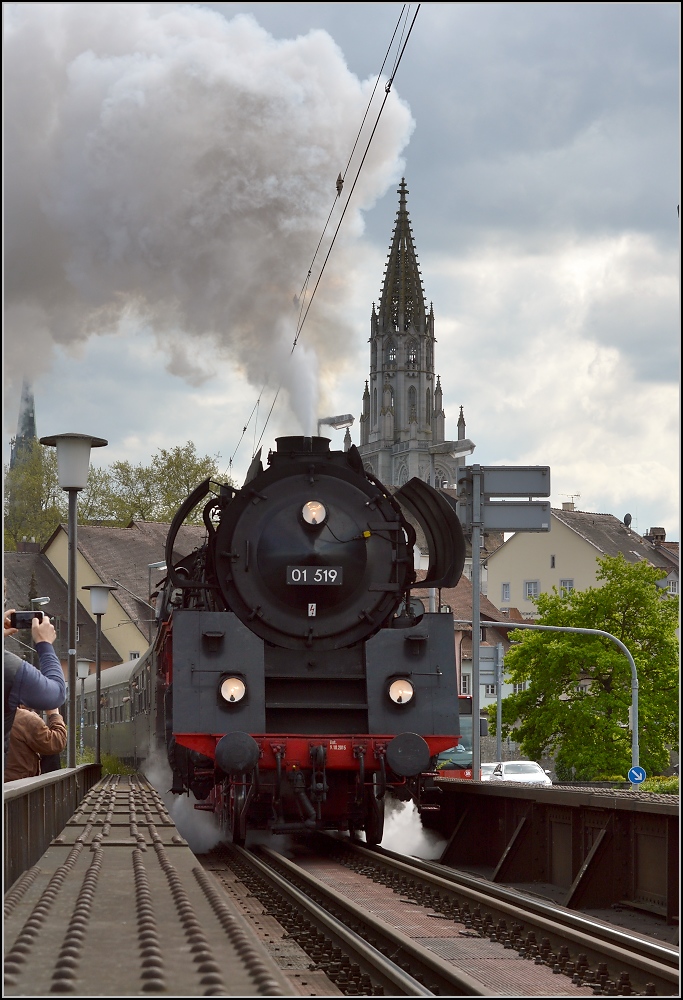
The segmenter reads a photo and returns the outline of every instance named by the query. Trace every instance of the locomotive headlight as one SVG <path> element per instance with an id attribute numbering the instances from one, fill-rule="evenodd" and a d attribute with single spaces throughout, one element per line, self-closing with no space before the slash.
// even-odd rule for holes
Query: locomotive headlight
<path id="1" fill-rule="evenodd" d="M 246 691 L 246 686 L 243 680 L 237 677 L 225 677 L 220 684 L 220 694 L 224 701 L 230 704 L 236 703 L 240 701 L 244 698 Z"/>
<path id="2" fill-rule="evenodd" d="M 388 691 L 389 696 L 392 702 L 398 705 L 404 705 L 411 701 L 415 692 L 412 684 L 409 680 L 403 678 L 393 680 L 389 686 Z"/>
<path id="3" fill-rule="evenodd" d="M 327 516 L 327 512 L 325 506 L 319 501 L 312 500 L 305 503 L 301 512 L 304 523 L 313 527 L 318 527 L 325 523 Z"/>

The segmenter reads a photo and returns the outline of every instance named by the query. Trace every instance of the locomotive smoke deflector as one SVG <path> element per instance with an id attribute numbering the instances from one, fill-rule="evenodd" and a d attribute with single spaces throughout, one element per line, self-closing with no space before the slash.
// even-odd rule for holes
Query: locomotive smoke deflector
<path id="1" fill-rule="evenodd" d="M 428 484 L 417 478 L 413 478 L 392 496 L 414 516 L 424 531 L 429 553 L 429 566 L 426 578 L 417 582 L 412 586 L 438 588 L 455 586 L 461 577 L 465 562 L 466 548 L 462 527 L 454 509 L 445 497 Z"/>

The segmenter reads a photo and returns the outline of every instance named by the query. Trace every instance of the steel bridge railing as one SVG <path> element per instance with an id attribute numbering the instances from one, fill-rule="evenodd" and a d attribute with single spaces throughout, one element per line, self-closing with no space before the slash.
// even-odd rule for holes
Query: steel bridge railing
<path id="1" fill-rule="evenodd" d="M 5 892 L 27 870 L 37 863 L 55 837 L 62 831 L 84 797 L 101 777 L 101 765 L 87 764 L 74 768 L 64 769 L 35 777 L 3 783 L 4 826 L 4 876 Z"/>

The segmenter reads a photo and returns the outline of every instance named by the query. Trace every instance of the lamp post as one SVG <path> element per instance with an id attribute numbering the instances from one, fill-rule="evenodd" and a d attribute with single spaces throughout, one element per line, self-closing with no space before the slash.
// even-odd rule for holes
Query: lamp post
<path id="1" fill-rule="evenodd" d="M 151 589 L 152 585 L 151 580 L 153 570 L 165 571 L 168 567 L 164 559 L 159 561 L 148 564 L 148 605 L 151 606 Z M 151 644 L 152 636 L 152 620 L 150 620 L 148 626 L 148 640 Z M 156 616 L 156 609 L 155 611 L 155 618 Z"/>
<path id="2" fill-rule="evenodd" d="M 77 576 L 77 493 L 87 485 L 91 447 L 107 446 L 108 442 L 104 439 L 76 433 L 68 433 L 40 438 L 40 444 L 56 447 L 57 455 L 59 486 L 68 493 L 68 577 L 67 581 L 68 603 L 68 718 L 67 767 L 75 768 L 76 756 L 75 728 L 76 690 L 76 620 L 77 598 L 76 594 Z"/>
<path id="3" fill-rule="evenodd" d="M 344 414 L 342 415 L 319 418 L 317 422 L 317 433 L 320 437 L 321 425 L 327 425 L 336 430 L 347 428 L 353 425 L 354 421 L 354 416 L 350 414 Z"/>
<path id="4" fill-rule="evenodd" d="M 90 659 L 77 659 L 77 678 L 81 681 L 80 702 L 80 730 L 79 745 L 81 762 L 83 762 L 84 742 L 84 683 L 90 672 Z"/>
<path id="5" fill-rule="evenodd" d="M 100 726 L 101 716 L 101 707 L 100 703 L 101 691 L 101 617 L 107 612 L 109 592 L 118 588 L 107 585 L 86 585 L 82 589 L 90 591 L 90 597 L 91 613 L 96 617 L 96 676 L 95 699 L 95 764 L 101 764 L 101 730 Z"/>

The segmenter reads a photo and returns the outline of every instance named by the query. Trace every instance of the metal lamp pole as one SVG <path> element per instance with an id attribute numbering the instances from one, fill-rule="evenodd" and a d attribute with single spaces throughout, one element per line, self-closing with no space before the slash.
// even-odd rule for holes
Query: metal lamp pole
<path id="1" fill-rule="evenodd" d="M 87 585 L 81 588 L 90 592 L 91 613 L 95 616 L 96 622 L 96 676 L 95 699 L 95 764 L 101 764 L 101 707 L 100 703 L 101 693 L 101 618 L 107 612 L 109 592 L 118 589 L 114 586 L 104 585 Z"/>
<path id="2" fill-rule="evenodd" d="M 77 493 L 87 485 L 91 447 L 107 446 L 108 442 L 104 439 L 82 434 L 68 433 L 40 438 L 40 444 L 56 447 L 57 453 L 59 486 L 68 493 L 68 576 L 67 580 L 68 602 L 68 720 L 67 767 L 72 768 L 76 766 L 76 689 L 77 669 L 76 665 L 77 599 L 76 593 L 77 581 Z"/>
<path id="3" fill-rule="evenodd" d="M 80 726 L 79 745 L 81 762 L 83 762 L 84 744 L 84 726 L 85 718 L 84 695 L 84 686 L 85 680 L 88 676 L 90 671 L 90 660 L 78 658 L 77 663 L 77 675 L 81 683 L 80 698 Z"/>

